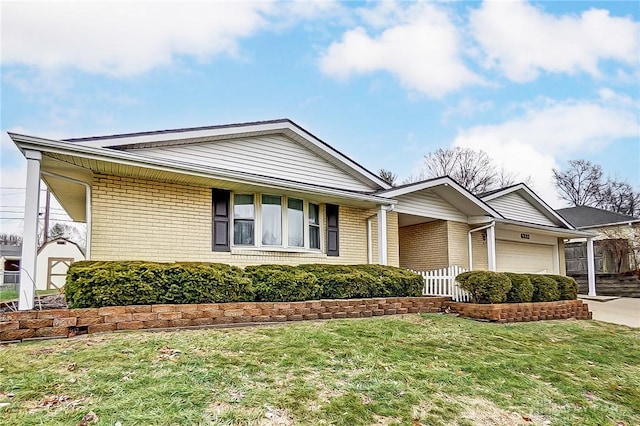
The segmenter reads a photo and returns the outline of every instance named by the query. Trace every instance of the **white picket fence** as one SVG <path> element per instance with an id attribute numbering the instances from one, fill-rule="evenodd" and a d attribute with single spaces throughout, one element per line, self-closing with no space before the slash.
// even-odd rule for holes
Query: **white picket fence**
<path id="1" fill-rule="evenodd" d="M 455 281 L 455 277 L 461 273 L 466 272 L 467 270 L 459 266 L 454 265 L 443 269 L 428 271 L 412 271 L 421 275 L 425 282 L 425 286 L 423 290 L 423 295 L 446 296 L 452 297 L 453 301 L 461 301 L 466 302 L 471 300 L 471 295 L 466 291 L 459 287 L 458 283 Z"/>

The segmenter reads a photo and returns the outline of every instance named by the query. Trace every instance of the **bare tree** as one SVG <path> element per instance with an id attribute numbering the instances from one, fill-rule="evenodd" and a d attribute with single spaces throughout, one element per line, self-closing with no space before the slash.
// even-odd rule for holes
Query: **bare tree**
<path id="1" fill-rule="evenodd" d="M 422 170 L 415 174 L 411 174 L 406 178 L 402 181 L 402 184 L 408 184 L 423 181 L 427 179 L 428 177 L 425 172 L 426 171 Z"/>
<path id="2" fill-rule="evenodd" d="M 390 185 L 394 187 L 397 179 L 397 174 L 396 174 L 391 171 L 387 169 L 381 168 L 378 172 L 379 177 Z"/>
<path id="3" fill-rule="evenodd" d="M 601 167 L 586 160 L 569 160 L 569 169 L 565 171 L 553 169 L 553 176 L 555 184 L 560 194 L 560 197 L 575 206 L 597 206 L 601 197 L 602 187 L 602 177 L 603 173 Z"/>
<path id="4" fill-rule="evenodd" d="M 610 177 L 604 181 L 602 167 L 587 160 L 570 160 L 568 170 L 553 170 L 555 184 L 561 197 L 572 205 L 597 207 L 614 212 L 634 216 L 640 214 L 640 193 L 634 190 L 632 186 L 625 182 Z"/>
<path id="5" fill-rule="evenodd" d="M 23 240 L 22 236 L 13 234 L 1 233 L 0 236 L 0 244 L 5 245 L 11 245 L 18 246 L 22 245 L 22 240 Z"/>
<path id="6" fill-rule="evenodd" d="M 458 147 L 447 149 L 440 149 L 425 155 L 425 171 L 428 177 L 436 177 L 448 175 L 472 193 L 478 194 L 496 188 L 501 182 L 499 173 L 495 165 L 488 155 L 484 151 Z"/>
<path id="7" fill-rule="evenodd" d="M 49 229 L 49 240 L 55 240 L 53 239 L 63 238 L 69 241 L 71 241 L 77 244 L 81 247 L 85 246 L 86 239 L 82 233 L 74 226 L 57 222 Z"/>
<path id="8" fill-rule="evenodd" d="M 631 216 L 635 216 L 640 215 L 640 193 L 633 190 L 633 188 L 628 183 L 611 179 L 609 178 L 601 190 L 600 197 L 598 205 L 603 209 Z"/>

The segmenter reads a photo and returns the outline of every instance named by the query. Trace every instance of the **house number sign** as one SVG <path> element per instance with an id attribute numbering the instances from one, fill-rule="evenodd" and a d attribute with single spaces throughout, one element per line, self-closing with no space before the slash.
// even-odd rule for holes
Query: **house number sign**
<path id="1" fill-rule="evenodd" d="M 521 233 L 520 238 L 521 236 L 521 240 L 522 239 L 530 240 L 530 234 L 526 233 Z"/>

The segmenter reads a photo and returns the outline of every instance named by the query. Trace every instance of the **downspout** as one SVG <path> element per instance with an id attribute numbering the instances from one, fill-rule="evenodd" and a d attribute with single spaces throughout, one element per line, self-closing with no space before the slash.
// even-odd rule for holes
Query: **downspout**
<path id="1" fill-rule="evenodd" d="M 91 186 L 86 182 L 53 173 L 44 171 L 40 173 L 43 175 L 50 176 L 54 178 L 82 185 L 85 187 L 86 195 L 85 199 L 86 219 L 86 235 L 85 256 L 88 261 L 91 257 L 91 216 Z"/>
<path id="2" fill-rule="evenodd" d="M 469 266 L 469 270 L 473 270 L 473 257 L 472 250 L 473 252 L 472 239 L 472 232 L 474 232 L 484 230 L 490 228 L 495 227 L 495 221 L 492 221 L 490 224 L 477 228 L 468 231 L 468 252 Z"/>
<path id="3" fill-rule="evenodd" d="M 367 261 L 368 265 L 373 263 L 373 258 L 372 235 L 372 218 L 377 217 L 377 213 L 370 216 L 366 219 L 367 227 Z"/>

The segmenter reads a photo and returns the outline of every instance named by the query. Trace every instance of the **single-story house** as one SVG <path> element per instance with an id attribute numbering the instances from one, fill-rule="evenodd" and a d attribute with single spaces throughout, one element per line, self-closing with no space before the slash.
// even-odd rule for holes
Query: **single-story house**
<path id="1" fill-rule="evenodd" d="M 62 289 L 64 285 L 68 269 L 73 262 L 85 259 L 83 251 L 76 243 L 62 238 L 59 238 L 45 242 L 38 250 L 37 256 L 36 279 L 36 289 L 41 290 Z"/>
<path id="2" fill-rule="evenodd" d="M 240 266 L 270 263 L 316 263 L 349 264 L 375 263 L 424 270 L 456 265 L 477 269 L 564 273 L 563 239 L 592 236 L 574 228 L 523 183 L 477 197 L 446 176 L 394 188 L 378 176 L 288 119 L 270 121 L 59 140 L 8 133 L 28 160 L 23 268 L 31 273 L 35 267 L 39 179 L 43 179 L 73 220 L 87 223 L 86 259 L 102 260 L 202 261 L 227 263 Z"/>
<path id="3" fill-rule="evenodd" d="M 595 233 L 594 241 L 595 253 L 595 266 L 596 272 L 605 273 L 619 273 L 640 269 L 640 218 L 587 206 L 579 206 L 556 210 L 577 229 Z M 568 274 L 587 274 L 587 264 L 586 243 L 584 238 L 575 238 L 567 241 L 565 245 L 565 255 Z"/>

